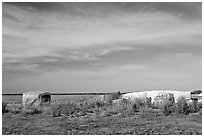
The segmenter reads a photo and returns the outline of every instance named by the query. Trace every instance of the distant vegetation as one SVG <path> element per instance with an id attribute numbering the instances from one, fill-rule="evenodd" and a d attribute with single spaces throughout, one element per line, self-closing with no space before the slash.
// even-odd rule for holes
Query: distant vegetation
<path id="1" fill-rule="evenodd" d="M 194 90 L 196 91 L 192 91 L 191 94 L 198 94 L 202 93 L 202 90 Z"/>
<path id="2" fill-rule="evenodd" d="M 51 95 L 108 95 L 113 94 L 115 93 L 105 92 L 93 92 L 81 93 L 75 92 L 77 93 L 72 93 L 66 92 L 68 93 L 51 93 Z M 12 95 L 10 96 L 17 95 L 24 95 L 21 93 L 4 93 L 1 95 L 7 95 L 5 96 Z M 124 94 L 126 93 L 122 93 L 120 94 Z"/>

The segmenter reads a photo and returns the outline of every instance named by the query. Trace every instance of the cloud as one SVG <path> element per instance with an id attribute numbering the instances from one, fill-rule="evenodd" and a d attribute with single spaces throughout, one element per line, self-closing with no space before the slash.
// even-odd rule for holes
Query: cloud
<path id="1" fill-rule="evenodd" d="M 127 73 L 129 77 L 134 76 L 134 71 L 138 72 L 141 71 L 141 75 L 150 68 L 155 69 L 155 73 L 159 73 L 159 67 L 167 69 L 169 64 L 170 68 L 184 67 L 188 64 L 192 65 L 192 62 L 197 62 L 194 67 L 187 71 L 191 72 L 200 67 L 200 59 L 202 55 L 202 40 L 201 3 L 3 3 L 2 12 L 3 58 L 3 67 L 4 79 L 7 76 L 19 73 L 18 77 L 24 77 L 30 74 L 35 75 L 59 72 L 62 70 L 68 73 L 73 72 L 72 76 L 77 75 L 77 72 L 82 75 L 92 75 L 98 78 L 105 76 L 110 76 L 124 73 L 123 78 Z M 168 73 L 166 70 L 164 73 Z"/>
<path id="2" fill-rule="evenodd" d="M 200 56 L 201 55 L 197 55 L 190 53 L 184 53 L 180 52 L 182 53 L 167 54 L 167 53 L 160 54 L 158 57 L 158 65 L 161 64 L 159 65 L 163 64 L 163 66 L 169 67 L 173 68 L 178 69 L 180 68 L 185 69 L 193 67 L 201 69 L 202 67 L 202 60 Z"/>

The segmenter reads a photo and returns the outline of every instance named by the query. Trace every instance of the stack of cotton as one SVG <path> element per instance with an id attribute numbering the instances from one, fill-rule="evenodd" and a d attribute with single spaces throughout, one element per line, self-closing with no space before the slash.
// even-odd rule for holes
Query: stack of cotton
<path id="1" fill-rule="evenodd" d="M 121 97 L 129 100 L 134 100 L 136 98 L 140 98 L 145 99 L 146 97 L 150 98 L 151 97 L 153 103 L 154 101 L 154 99 L 159 95 L 166 94 L 170 93 L 173 94 L 175 101 L 176 101 L 181 97 L 185 97 L 183 98 L 190 99 L 191 97 L 191 91 L 180 91 L 164 90 L 154 90 L 150 91 L 136 92 L 134 92 L 125 94 Z"/>

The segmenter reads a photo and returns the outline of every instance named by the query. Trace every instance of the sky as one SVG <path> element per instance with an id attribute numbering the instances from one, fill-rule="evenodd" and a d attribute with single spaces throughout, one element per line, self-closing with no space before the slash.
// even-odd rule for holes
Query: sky
<path id="1" fill-rule="evenodd" d="M 112 92 L 117 91 L 126 92 L 148 90 L 193 90 L 202 88 L 202 2 L 192 3 L 188 2 L 184 3 L 124 3 L 30 3 L 4 3 L 2 5 L 2 89 L 3 93 L 21 93 L 32 90 L 44 90 L 52 92 Z"/>

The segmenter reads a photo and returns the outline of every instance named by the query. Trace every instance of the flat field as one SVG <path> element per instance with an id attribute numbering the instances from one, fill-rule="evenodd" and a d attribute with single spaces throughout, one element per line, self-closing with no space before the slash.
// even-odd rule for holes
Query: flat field
<path id="1" fill-rule="evenodd" d="M 30 135 L 57 134 L 55 135 L 63 134 L 61 135 L 70 134 L 90 134 L 99 135 L 104 134 L 102 135 L 121 134 L 133 134 L 152 135 L 156 134 L 163 135 L 169 135 L 180 134 L 184 135 L 189 134 L 187 135 L 196 134 L 202 134 L 202 115 L 187 115 L 159 116 L 156 117 L 140 115 L 134 115 L 127 117 L 121 117 L 118 115 L 114 115 L 107 117 L 102 116 L 90 115 L 83 116 L 71 118 L 72 117 L 51 117 L 39 114 L 33 115 L 23 116 L 20 114 L 16 114 L 9 113 L 3 114 L 2 123 L 3 121 L 2 130 L 2 134 L 5 135 L 12 134 L 21 135 L 21 134 Z"/>
<path id="2" fill-rule="evenodd" d="M 3 114 L 2 119 L 2 134 L 5 135 L 13 134 L 20 135 L 22 134 L 27 135 L 33 135 L 54 134 L 58 135 L 75 134 L 79 135 L 81 134 L 104 135 L 130 134 L 145 135 L 152 135 L 156 134 L 161 135 L 173 135 L 177 134 L 188 135 L 194 134 L 201 135 L 202 133 L 202 115 L 172 115 L 166 116 L 160 115 L 156 115 L 149 113 L 144 113 L 125 116 L 118 114 L 106 115 L 94 113 L 87 113 L 86 115 L 76 116 L 75 117 L 71 116 L 66 116 L 52 117 L 48 115 L 42 114 L 27 115 L 25 116 L 21 114 L 7 113 Z"/>
<path id="3" fill-rule="evenodd" d="M 88 134 L 95 135 L 117 135 L 121 134 L 126 135 L 126 134 L 143 135 L 187 135 L 202 135 L 202 110 L 195 113 L 182 114 L 173 112 L 166 115 L 162 109 L 155 108 L 143 105 L 142 106 L 138 99 L 134 104 L 124 102 L 117 104 L 110 104 L 98 101 L 93 97 L 82 100 L 76 100 L 72 102 L 62 102 L 59 104 L 52 104 L 45 107 L 41 107 L 39 110 L 35 109 L 32 110 L 32 113 L 28 112 L 24 113 L 23 109 L 14 103 L 18 107 L 17 109 L 13 109 L 12 105 L 7 105 L 7 111 L 6 108 L 2 114 L 2 135 L 8 135 L 10 134 L 15 135 L 44 135 L 42 134 L 51 135 L 84 135 Z M 168 108 L 165 112 L 170 112 Z"/>

